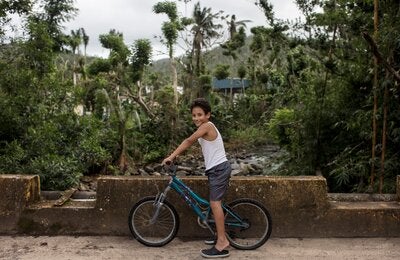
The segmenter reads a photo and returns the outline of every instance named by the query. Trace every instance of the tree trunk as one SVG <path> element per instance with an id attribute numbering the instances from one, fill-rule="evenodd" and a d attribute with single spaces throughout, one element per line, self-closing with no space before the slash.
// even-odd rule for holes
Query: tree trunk
<path id="1" fill-rule="evenodd" d="M 198 78 L 201 74 L 201 50 L 198 46 L 198 48 L 196 48 L 196 63 L 195 74 Z"/>
<path id="2" fill-rule="evenodd" d="M 121 150 L 118 162 L 119 171 L 124 172 L 127 170 L 128 166 L 127 153 L 126 144 L 125 129 L 122 130 L 123 129 L 120 129 L 120 131 L 123 130 L 120 133 L 120 144 Z M 122 127 L 126 127 L 124 126 L 119 126 Z"/>
<path id="3" fill-rule="evenodd" d="M 376 120 L 378 103 L 377 105 L 378 78 L 378 60 L 376 56 L 374 56 L 374 70 L 373 93 L 374 98 L 373 115 L 372 122 L 373 132 L 372 136 L 371 159 L 371 163 L 370 188 L 373 193 L 374 184 L 375 172 L 375 152 L 377 133 L 377 124 Z M 374 37 L 376 41 L 376 39 L 378 35 L 378 6 L 379 2 L 378 0 L 374 0 Z"/>
<path id="4" fill-rule="evenodd" d="M 325 102 L 326 90 L 328 86 L 328 81 L 330 72 L 326 68 L 324 80 L 321 91 L 318 90 L 316 94 L 319 106 L 317 113 L 316 124 L 316 135 L 315 158 L 315 175 L 321 174 L 321 155 L 322 151 L 321 136 L 321 122 L 323 114 L 325 107 Z M 338 26 L 339 25 L 335 24 L 332 39 L 332 43 L 329 50 L 328 55 L 328 61 L 332 61 L 333 56 L 333 52 L 335 48 Z"/>
<path id="5" fill-rule="evenodd" d="M 84 48 L 84 63 L 86 66 L 87 62 L 87 46 L 85 43 Z"/>
<path id="6" fill-rule="evenodd" d="M 244 84 L 244 80 L 242 77 L 241 81 L 242 85 L 242 94 L 244 97 L 245 93 L 245 88 Z"/>
<path id="7" fill-rule="evenodd" d="M 382 193 L 383 189 L 384 178 L 385 166 L 384 168 L 385 162 L 386 145 L 387 125 L 387 120 L 389 96 L 389 91 L 387 86 L 385 83 L 384 94 L 384 98 L 383 102 L 384 108 L 383 115 L 383 119 L 382 140 L 382 144 L 381 163 L 379 181 L 379 193 Z M 387 71 L 386 75 L 388 79 L 389 73 Z"/>
<path id="8" fill-rule="evenodd" d="M 134 94 L 131 88 L 126 88 L 128 91 L 127 95 L 135 101 L 144 111 L 150 118 L 154 118 L 155 116 L 149 108 L 145 103 L 140 93 L 141 93 L 142 89 L 141 91 L 142 86 L 140 82 L 138 82 L 139 90 L 139 91 L 138 95 L 134 95 Z"/>
<path id="9" fill-rule="evenodd" d="M 173 80 L 172 85 L 174 92 L 174 104 L 177 105 L 178 103 L 178 89 L 177 91 L 178 83 L 178 79 L 176 66 L 176 62 L 174 58 L 172 57 L 170 57 L 170 62 L 172 74 Z"/>
<path id="10" fill-rule="evenodd" d="M 73 50 L 73 69 L 72 67 L 73 75 L 73 86 L 76 86 L 77 85 L 77 81 L 76 66 L 76 59 L 75 50 Z"/>

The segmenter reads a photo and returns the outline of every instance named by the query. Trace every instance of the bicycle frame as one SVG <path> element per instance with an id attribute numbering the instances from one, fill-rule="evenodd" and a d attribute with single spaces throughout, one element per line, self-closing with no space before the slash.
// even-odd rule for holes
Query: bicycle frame
<path id="1" fill-rule="evenodd" d="M 157 208 L 155 213 L 152 219 L 155 222 L 158 216 L 159 211 L 160 207 L 165 199 L 170 189 L 172 189 L 178 193 L 182 197 L 186 203 L 194 212 L 200 219 L 205 226 L 214 234 L 214 232 L 209 225 L 211 223 L 215 223 L 214 220 L 209 218 L 211 212 L 210 203 L 206 200 L 201 197 L 196 193 L 190 189 L 187 185 L 174 174 L 170 176 L 170 180 L 168 185 L 162 193 L 158 195 L 155 204 Z M 223 211 L 233 218 L 228 221 L 226 219 L 225 225 L 232 226 L 230 227 L 248 228 L 249 224 L 244 221 L 234 212 L 226 205 L 222 204 Z M 205 209 L 200 208 L 203 206 Z"/>

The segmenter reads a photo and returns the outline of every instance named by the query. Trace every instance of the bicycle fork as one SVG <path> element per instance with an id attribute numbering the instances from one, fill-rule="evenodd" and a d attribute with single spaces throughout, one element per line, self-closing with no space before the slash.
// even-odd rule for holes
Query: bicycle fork
<path id="1" fill-rule="evenodd" d="M 155 208 L 155 212 L 154 212 L 153 216 L 150 221 L 150 224 L 154 224 L 156 222 L 160 212 L 160 210 L 164 203 L 163 203 L 170 188 L 168 185 L 165 190 L 156 197 L 154 204 Z"/>

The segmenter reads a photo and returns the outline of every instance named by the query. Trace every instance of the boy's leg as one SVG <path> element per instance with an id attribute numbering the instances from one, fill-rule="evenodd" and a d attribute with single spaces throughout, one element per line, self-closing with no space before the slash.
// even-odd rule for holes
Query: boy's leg
<path id="1" fill-rule="evenodd" d="M 224 257 L 229 256 L 229 251 L 224 249 L 229 246 L 229 242 L 226 236 L 225 231 L 225 218 L 221 202 L 226 192 L 228 187 L 231 170 L 230 163 L 227 161 L 212 168 L 205 173 L 208 177 L 210 192 L 210 205 L 213 215 L 215 221 L 216 229 L 217 240 L 215 246 L 209 249 L 205 249 L 201 251 L 202 256 L 207 258 L 216 257 Z"/>
<path id="2" fill-rule="evenodd" d="M 225 232 L 225 218 L 221 204 L 221 201 L 210 201 L 210 203 L 214 218 L 216 224 L 217 240 L 215 247 L 217 250 L 221 251 L 228 247 L 229 246 L 229 242 L 227 239 Z"/>

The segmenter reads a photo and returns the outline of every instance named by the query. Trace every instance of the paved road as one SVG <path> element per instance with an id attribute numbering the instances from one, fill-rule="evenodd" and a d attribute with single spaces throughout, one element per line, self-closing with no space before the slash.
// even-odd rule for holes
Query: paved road
<path id="1" fill-rule="evenodd" d="M 203 259 L 198 252 L 205 247 L 202 241 L 183 241 L 177 238 L 167 245 L 161 248 L 153 248 L 145 247 L 129 237 L 101 236 L 55 236 L 51 237 L 45 236 L 34 237 L 28 236 L 0 236 L 0 259 L 26 259 L 33 260 L 38 259 L 42 260 L 91 259 L 169 259 Z M 282 239 L 272 238 L 266 244 L 257 250 L 245 251 L 230 249 L 231 256 L 227 259 L 301 259 L 360 259 L 387 260 L 400 259 L 400 238 L 359 238 L 305 239 Z"/>

